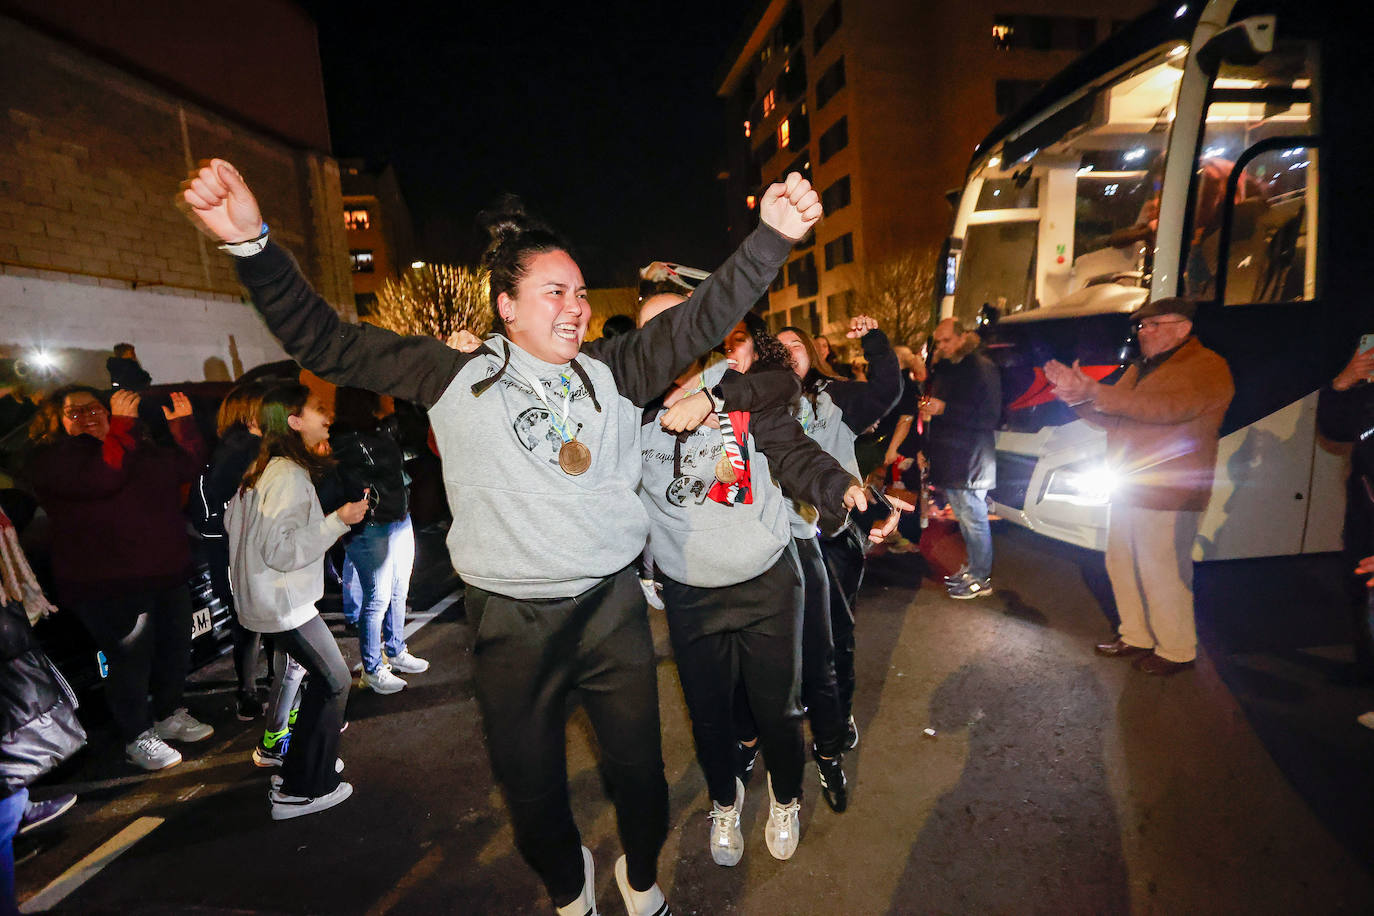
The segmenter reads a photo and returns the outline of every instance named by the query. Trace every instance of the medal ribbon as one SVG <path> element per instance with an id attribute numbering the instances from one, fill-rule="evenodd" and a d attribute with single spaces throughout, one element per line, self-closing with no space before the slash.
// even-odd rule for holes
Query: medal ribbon
<path id="1" fill-rule="evenodd" d="M 735 472 L 735 481 L 727 485 L 715 479 L 707 496 L 714 501 L 725 504 L 752 504 L 752 491 L 749 478 L 749 457 L 746 443 L 750 414 L 744 411 L 729 412 L 721 411 L 716 414 L 719 423 L 723 450 Z"/>
<path id="2" fill-rule="evenodd" d="M 559 377 L 564 397 L 561 420 L 557 415 L 551 403 L 545 393 L 543 384 L 539 379 L 532 380 L 512 363 L 509 368 L 532 388 L 537 397 L 542 401 L 548 410 L 551 425 L 560 435 L 565 443 L 573 440 L 576 436 L 568 434 L 568 425 L 572 392 L 570 381 L 566 373 L 560 373 Z"/>

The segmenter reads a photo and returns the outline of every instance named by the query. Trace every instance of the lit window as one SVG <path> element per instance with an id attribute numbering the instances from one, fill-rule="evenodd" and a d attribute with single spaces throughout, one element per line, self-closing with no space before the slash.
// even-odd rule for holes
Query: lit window
<path id="1" fill-rule="evenodd" d="M 347 207 L 344 212 L 344 217 L 345 225 L 347 230 L 365 230 L 370 228 L 370 217 L 368 209 L 364 207 Z"/>
<path id="2" fill-rule="evenodd" d="M 1011 24 L 1002 22 L 995 22 L 992 28 L 992 34 L 994 45 L 997 49 L 1005 49 L 1011 47 L 1011 40 L 1014 28 Z"/>
<path id="3" fill-rule="evenodd" d="M 788 143 L 790 135 L 790 122 L 785 120 L 779 125 L 778 132 L 779 146 L 786 147 Z"/>
<path id="4" fill-rule="evenodd" d="M 352 271 L 356 273 L 370 273 L 374 272 L 374 267 L 373 250 L 369 250 L 355 249 L 350 251 L 350 256 L 352 267 Z"/>
<path id="5" fill-rule="evenodd" d="M 765 117 L 771 114 L 775 107 L 775 95 L 773 90 L 770 90 L 765 96 L 763 102 L 763 113 Z"/>
<path id="6" fill-rule="evenodd" d="M 746 197 L 746 204 L 747 208 L 751 210 L 755 208 L 757 201 L 756 196 L 751 194 Z"/>
<path id="7" fill-rule="evenodd" d="M 746 120 L 744 123 L 744 136 L 747 138 L 751 137 L 751 122 Z"/>

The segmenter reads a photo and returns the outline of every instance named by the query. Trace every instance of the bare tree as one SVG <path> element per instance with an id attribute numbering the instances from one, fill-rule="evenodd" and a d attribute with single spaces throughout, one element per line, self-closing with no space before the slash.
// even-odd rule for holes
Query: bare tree
<path id="1" fill-rule="evenodd" d="M 923 252 L 909 252 L 867 267 L 857 292 L 853 312 L 857 314 L 866 314 L 876 319 L 894 345 L 905 345 L 915 348 L 929 333 L 933 314 L 937 256 L 933 249 Z"/>
<path id="2" fill-rule="evenodd" d="M 491 328 L 492 318 L 489 300 L 489 280 L 486 271 L 443 264 L 427 264 L 421 268 L 407 270 L 399 280 L 388 279 L 379 290 L 372 320 L 377 324 L 401 334 L 425 335 L 444 340 L 455 331 L 465 329 L 482 338 Z"/>

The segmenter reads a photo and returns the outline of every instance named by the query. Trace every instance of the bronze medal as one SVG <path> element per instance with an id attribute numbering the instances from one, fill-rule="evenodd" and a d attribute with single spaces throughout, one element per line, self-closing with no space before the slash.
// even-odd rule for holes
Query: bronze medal
<path id="1" fill-rule="evenodd" d="M 558 455 L 558 462 L 561 469 L 570 476 L 577 476 L 586 472 L 591 465 L 591 453 L 587 446 L 574 439 L 564 443 L 560 448 Z"/>
<path id="2" fill-rule="evenodd" d="M 714 472 L 717 480 L 721 483 L 727 486 L 733 484 L 737 481 L 737 475 L 736 471 L 727 455 L 722 455 L 716 463 Z"/>

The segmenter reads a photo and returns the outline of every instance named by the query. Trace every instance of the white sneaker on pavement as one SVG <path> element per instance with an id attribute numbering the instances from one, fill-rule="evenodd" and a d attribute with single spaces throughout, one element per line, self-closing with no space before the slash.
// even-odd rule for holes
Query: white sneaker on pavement
<path id="1" fill-rule="evenodd" d="M 617 861 L 614 868 L 615 877 L 629 916 L 671 916 L 671 911 L 661 890 L 656 883 L 646 891 L 637 891 L 632 888 L 628 881 L 626 856 L 622 855 Z"/>
<path id="2" fill-rule="evenodd" d="M 272 820 L 283 820 L 315 813 L 328 809 L 344 801 L 352 795 L 353 787 L 349 782 L 340 782 L 333 791 L 325 795 L 314 798 L 286 795 L 277 786 L 270 790 L 269 797 Z"/>
<path id="3" fill-rule="evenodd" d="M 182 760 L 182 755 L 163 741 L 156 733 L 154 728 L 149 728 L 134 740 L 125 746 L 126 756 L 129 761 L 145 770 L 154 771 L 163 769 L 179 764 Z"/>
<path id="4" fill-rule="evenodd" d="M 744 849 L 744 840 L 740 825 L 744 796 L 744 786 L 742 780 L 736 777 L 736 794 L 734 804 L 729 807 L 723 807 L 713 801 L 712 808 L 708 816 L 712 823 L 710 833 L 710 849 L 712 857 L 716 864 L 732 868 L 741 860 Z"/>
<path id="5" fill-rule="evenodd" d="M 406 649 L 398 656 L 388 659 L 388 663 L 393 670 L 401 673 L 410 674 L 423 673 L 429 669 L 430 663 L 426 660 L 416 657 Z"/>
<path id="6" fill-rule="evenodd" d="M 765 837 L 767 846 L 771 854 L 779 860 L 789 859 L 794 853 L 799 843 L 800 833 L 799 815 L 800 811 L 800 801 L 796 798 L 786 804 L 779 804 L 774 795 L 769 773 L 768 784 L 770 808 L 768 819 L 765 826 Z"/>
<path id="7" fill-rule="evenodd" d="M 359 686 L 371 689 L 378 694 L 387 695 L 393 694 L 402 690 L 407 686 L 405 681 L 393 674 L 389 665 L 384 664 L 379 666 L 376 672 L 370 673 L 364 671 L 359 680 Z"/>
<path id="8" fill-rule="evenodd" d="M 581 850 L 584 863 L 584 882 L 580 894 L 574 901 L 556 908 L 557 916 L 599 916 L 595 900 L 594 875 L 594 868 L 592 856 L 589 850 L 584 846 Z"/>
<path id="9" fill-rule="evenodd" d="M 184 706 L 166 718 L 154 723 L 154 730 L 157 736 L 164 741 L 175 741 L 189 743 L 197 742 L 208 738 L 215 732 L 213 727 L 194 718 Z"/>

